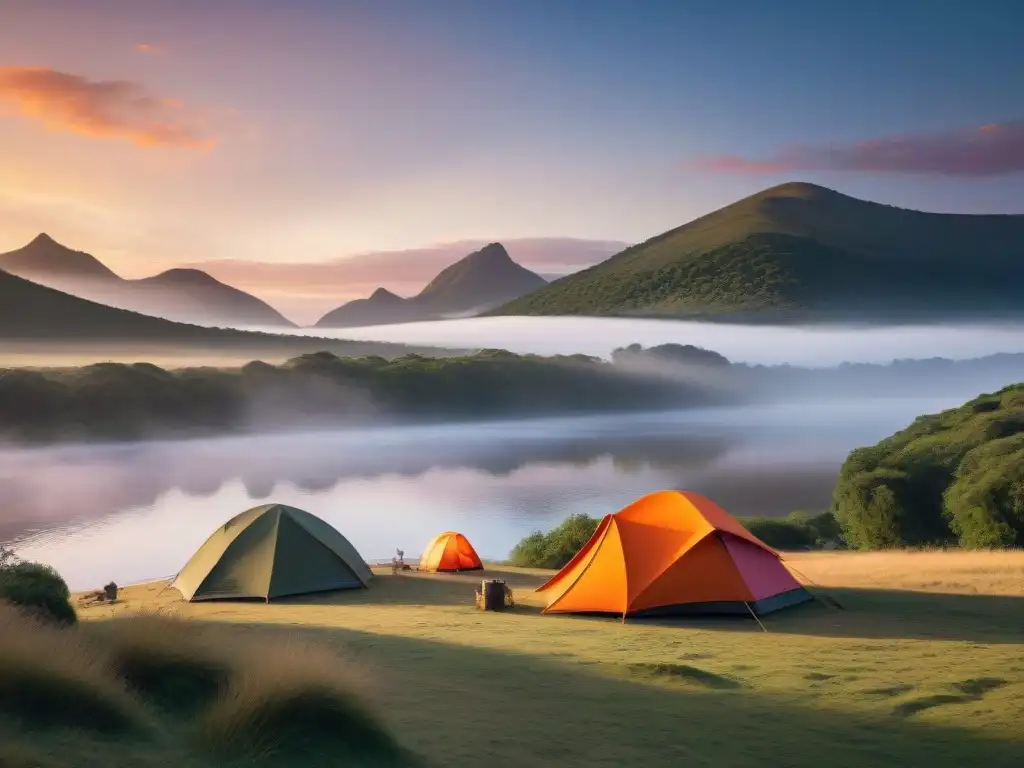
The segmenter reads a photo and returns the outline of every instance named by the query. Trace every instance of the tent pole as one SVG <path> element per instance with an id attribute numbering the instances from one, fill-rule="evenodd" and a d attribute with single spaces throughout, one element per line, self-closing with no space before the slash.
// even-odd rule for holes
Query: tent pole
<path id="1" fill-rule="evenodd" d="M 753 617 L 764 632 L 767 633 L 767 629 L 766 629 L 748 602 L 744 601 L 744 605 L 748 608 L 748 610 Z"/>

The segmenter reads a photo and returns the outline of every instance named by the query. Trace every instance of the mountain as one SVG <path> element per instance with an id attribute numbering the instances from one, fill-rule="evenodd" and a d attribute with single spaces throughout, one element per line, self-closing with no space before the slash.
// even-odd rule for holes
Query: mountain
<path id="1" fill-rule="evenodd" d="M 65 247 L 45 233 L 41 233 L 25 246 L 16 250 L 0 254 L 0 269 L 32 279 L 32 277 L 51 277 L 56 280 L 71 280 L 80 279 L 101 281 L 106 280 L 115 281 L 121 278 L 90 254 Z"/>
<path id="2" fill-rule="evenodd" d="M 316 327 L 344 327 L 430 320 L 477 313 L 500 305 L 546 284 L 544 278 L 514 262 L 501 243 L 491 243 L 444 269 L 414 297 L 404 299 L 380 287 L 370 298 L 351 301 L 324 315 L 317 323 Z"/>
<path id="3" fill-rule="evenodd" d="M 543 278 L 513 261 L 504 246 L 495 242 L 487 245 L 441 271 L 415 298 L 418 303 L 444 313 L 466 312 L 485 307 L 496 306 L 541 287 L 547 283 Z"/>
<path id="4" fill-rule="evenodd" d="M 130 281 L 134 305 L 159 316 L 171 318 L 208 318 L 208 322 L 231 325 L 278 326 L 294 326 L 269 305 L 252 295 L 221 282 L 201 270 L 177 268 L 169 270 L 148 278 Z"/>
<path id="5" fill-rule="evenodd" d="M 405 299 L 383 288 L 378 288 L 369 298 L 353 300 L 342 305 L 323 316 L 317 323 L 317 327 L 351 327 L 415 321 L 421 319 L 422 313 L 419 307 L 410 300 Z"/>
<path id="6" fill-rule="evenodd" d="M 27 245 L 14 251 L 0 254 L 0 269 L 44 285 L 107 305 L 183 322 L 195 322 L 214 325 L 248 325 L 286 327 L 295 327 L 274 309 L 258 298 L 220 282 L 202 271 L 193 269 L 172 269 L 152 277 L 135 280 L 121 278 L 92 255 L 68 248 L 44 234 L 40 234 Z"/>
<path id="7" fill-rule="evenodd" d="M 788 183 L 765 190 L 616 254 L 604 262 L 561 279 L 506 304 L 487 314 L 696 316 L 769 320 L 790 319 L 879 319 L 1020 315 L 1024 308 L 1024 215 L 973 215 L 918 212 L 861 200 L 809 183 Z"/>
<path id="8" fill-rule="evenodd" d="M 154 353 L 159 349 L 238 351 L 263 354 L 293 354 L 312 351 L 331 351 L 340 355 L 377 355 L 391 357 L 413 351 L 425 355 L 444 355 L 448 350 L 290 335 L 283 335 L 190 325 L 104 305 L 0 271 L 0 348 L 7 353 L 18 347 L 32 353 L 43 353 L 48 345 L 60 346 L 74 352 L 107 354 L 117 348 L 119 352 L 127 349 L 133 354 Z"/>

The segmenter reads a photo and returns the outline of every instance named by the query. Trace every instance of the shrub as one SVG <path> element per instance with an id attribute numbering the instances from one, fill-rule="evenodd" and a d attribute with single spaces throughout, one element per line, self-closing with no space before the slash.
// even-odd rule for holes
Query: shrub
<path id="1" fill-rule="evenodd" d="M 962 546 L 973 548 L 1024 546 L 1024 434 L 1008 438 L 998 439 L 978 447 L 969 452 L 958 467 L 954 481 L 944 494 L 944 504 L 950 517 L 951 527 L 958 537 Z"/>
<path id="2" fill-rule="evenodd" d="M 5 600 L 59 623 L 72 624 L 76 622 L 76 614 L 70 602 L 70 592 L 63 578 L 52 568 L 46 565 L 24 561 L 10 562 L 13 558 L 8 550 L 0 571 L 0 600 Z"/>
<path id="3" fill-rule="evenodd" d="M 516 545 L 510 554 L 510 563 L 516 566 L 554 569 L 564 567 L 595 533 L 599 520 L 584 514 L 577 514 L 569 517 L 558 526 L 546 534 L 536 531 L 527 536 Z"/>
<path id="4" fill-rule="evenodd" d="M 833 498 L 837 518 L 849 545 L 865 549 L 957 543 L 968 548 L 1021 545 L 1024 541 L 1024 441 L 1024 385 L 1017 384 L 994 394 L 983 395 L 959 408 L 916 419 L 910 426 L 872 447 L 853 450 L 841 468 Z"/>
<path id="5" fill-rule="evenodd" d="M 740 521 L 746 529 L 770 546 L 776 549 L 787 550 L 805 549 L 814 546 L 816 542 L 815 534 L 809 525 L 801 521 L 790 519 L 758 517 L 754 518 L 745 518 Z"/>

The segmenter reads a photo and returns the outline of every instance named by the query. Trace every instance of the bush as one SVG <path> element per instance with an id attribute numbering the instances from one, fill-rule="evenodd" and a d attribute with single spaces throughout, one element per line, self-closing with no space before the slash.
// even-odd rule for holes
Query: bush
<path id="1" fill-rule="evenodd" d="M 815 532 L 804 522 L 790 519 L 757 517 L 758 518 L 745 518 L 740 521 L 744 526 L 748 530 L 771 547 L 782 550 L 795 550 L 813 547 L 816 543 Z"/>
<path id="2" fill-rule="evenodd" d="M 546 534 L 536 530 L 518 543 L 511 552 L 509 561 L 513 566 L 555 569 L 564 567 L 593 535 L 600 521 L 585 514 L 577 514 L 569 517 L 558 526 Z"/>
<path id="3" fill-rule="evenodd" d="M 12 562 L 13 556 L 8 549 L 0 558 L 0 598 L 37 614 L 42 617 L 66 624 L 73 624 L 76 620 L 76 614 L 70 602 L 70 592 L 67 585 L 60 575 L 51 567 L 42 564 L 22 561 Z"/>
<path id="4" fill-rule="evenodd" d="M 771 547 L 782 550 L 788 550 L 829 547 L 840 548 L 846 546 L 839 526 L 832 512 L 810 513 L 797 511 L 784 518 L 744 518 L 739 521 L 752 533 Z"/>
<path id="5" fill-rule="evenodd" d="M 1024 435 L 1024 384 L 1017 384 L 994 394 L 983 395 L 959 408 L 916 419 L 912 425 L 875 445 L 851 452 L 841 469 L 833 497 L 837 518 L 849 545 L 864 549 L 956 544 L 970 549 L 1024 545 Z"/>
<path id="6" fill-rule="evenodd" d="M 954 481 L 944 494 L 944 503 L 950 517 L 950 525 L 964 547 L 977 548 L 1024 546 L 1024 434 L 1009 438 L 998 439 L 974 449 L 965 456 L 956 471 Z"/>

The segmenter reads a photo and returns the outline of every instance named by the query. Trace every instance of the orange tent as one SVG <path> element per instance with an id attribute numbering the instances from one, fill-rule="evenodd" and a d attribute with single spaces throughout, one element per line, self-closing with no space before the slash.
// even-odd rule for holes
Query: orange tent
<path id="1" fill-rule="evenodd" d="M 424 550 L 420 560 L 420 570 L 449 572 L 454 571 L 478 570 L 483 568 L 480 558 L 468 540 L 463 534 L 452 531 L 447 531 L 440 534 L 430 541 Z"/>
<path id="2" fill-rule="evenodd" d="M 735 613 L 760 615 L 812 599 L 783 565 L 779 554 L 744 528 L 739 522 L 709 499 L 690 491 L 660 491 L 646 496 L 602 520 L 593 536 L 563 569 L 536 591 L 547 597 L 546 612 L 611 613 L 625 616 L 649 616 L 685 613 Z"/>

